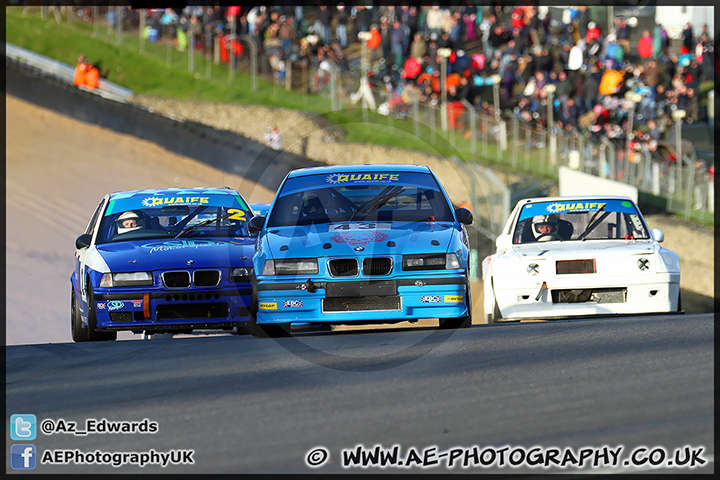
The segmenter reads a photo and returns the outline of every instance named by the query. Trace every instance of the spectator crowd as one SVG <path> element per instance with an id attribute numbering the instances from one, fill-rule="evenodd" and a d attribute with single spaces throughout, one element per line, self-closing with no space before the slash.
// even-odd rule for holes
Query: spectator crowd
<path id="1" fill-rule="evenodd" d="M 634 34 L 631 21 L 617 16 L 608 32 L 601 29 L 586 6 L 560 8 L 561 16 L 553 23 L 547 7 L 510 5 L 476 6 L 470 2 L 465 6 L 445 7 L 435 6 L 296 6 L 212 7 L 188 6 L 182 9 L 147 9 L 145 38 L 151 41 L 174 40 L 178 49 L 195 48 L 210 51 L 223 62 L 246 55 L 247 44 L 239 39 L 250 36 L 273 70 L 282 76 L 287 64 L 313 66 L 315 88 L 327 82 L 331 71 L 360 75 L 359 58 L 347 59 L 352 45 L 367 42 L 370 84 L 391 94 L 387 113 L 401 114 L 412 98 L 436 106 L 441 100 L 444 87 L 449 102 L 466 100 L 485 113 L 494 114 L 491 84 L 499 88 L 502 116 L 515 115 L 530 128 L 545 130 L 551 117 L 557 129 L 598 140 L 603 136 L 616 144 L 618 152 L 637 151 L 643 146 L 666 165 L 677 160 L 673 149 L 661 153 L 660 144 L 673 142 L 672 111 L 685 110 L 684 122 L 708 122 L 707 109 L 701 106 L 701 83 L 714 80 L 714 40 L 704 25 L 699 33 L 688 23 L 683 31 L 679 47 L 673 49 L 667 31 L 659 23 Z M 108 18 L 108 22 L 121 21 L 137 25 L 139 11 L 128 8 L 121 19 Z M 445 85 L 441 85 L 441 65 L 445 60 L 447 69 Z M 451 52 L 446 58 L 437 52 Z M 632 132 L 627 132 L 632 117 Z"/>

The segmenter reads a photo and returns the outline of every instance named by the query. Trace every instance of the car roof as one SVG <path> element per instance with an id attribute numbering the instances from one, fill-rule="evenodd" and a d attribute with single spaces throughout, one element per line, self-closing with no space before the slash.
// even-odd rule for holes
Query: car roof
<path id="1" fill-rule="evenodd" d="M 576 200 L 579 201 L 606 200 L 626 200 L 633 201 L 631 197 L 626 196 L 608 195 L 590 195 L 586 196 L 565 196 L 543 197 L 536 197 L 520 199 L 517 203 L 518 205 L 523 204 L 545 202 L 564 202 Z"/>
<path id="2" fill-rule="evenodd" d="M 225 188 L 189 187 L 191 188 L 167 188 L 145 189 L 114 192 L 109 194 L 109 199 L 111 200 L 118 196 L 126 197 L 130 195 L 176 195 L 181 196 L 207 194 L 218 195 L 230 195 L 234 196 L 241 195 L 235 189 Z"/>
<path id="3" fill-rule="evenodd" d="M 409 164 L 385 164 L 359 164 L 339 165 L 315 167 L 311 167 L 294 170 L 288 174 L 288 178 L 311 175 L 336 173 L 341 172 L 345 173 L 370 171 L 407 172 L 432 173 L 430 169 L 427 165 Z"/>

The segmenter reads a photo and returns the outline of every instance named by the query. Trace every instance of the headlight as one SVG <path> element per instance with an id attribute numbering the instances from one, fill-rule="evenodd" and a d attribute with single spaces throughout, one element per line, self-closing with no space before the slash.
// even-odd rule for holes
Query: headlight
<path id="1" fill-rule="evenodd" d="M 461 268 L 459 261 L 455 253 L 448 253 L 446 254 L 426 254 L 404 255 L 402 265 L 403 270 L 423 270 L 446 269 L 456 269 Z"/>
<path id="2" fill-rule="evenodd" d="M 151 272 L 120 272 L 116 273 L 104 273 L 100 282 L 100 287 L 138 286 L 152 286 L 154 283 L 153 277 Z"/>
<path id="3" fill-rule="evenodd" d="M 249 278 L 253 271 L 252 267 L 240 267 L 236 268 L 231 268 L 230 282 L 247 282 L 251 280 Z"/>
<path id="4" fill-rule="evenodd" d="M 281 260 L 267 260 L 264 265 L 262 275 L 293 275 L 318 274 L 318 266 L 317 259 L 283 259 Z"/>

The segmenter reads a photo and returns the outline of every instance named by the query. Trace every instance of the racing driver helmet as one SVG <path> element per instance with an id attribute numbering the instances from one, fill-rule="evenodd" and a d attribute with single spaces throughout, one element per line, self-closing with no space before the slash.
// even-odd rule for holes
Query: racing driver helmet
<path id="1" fill-rule="evenodd" d="M 553 214 L 541 215 L 533 217 L 532 224 L 532 232 L 535 238 L 538 239 L 543 235 L 552 234 L 557 234 L 558 228 L 558 221 L 557 216 Z M 551 237 L 545 237 L 549 240 Z"/>
<path id="2" fill-rule="evenodd" d="M 137 213 L 133 211 L 126 211 L 118 217 L 117 224 L 117 230 L 118 234 L 126 233 L 141 228 L 141 219 Z M 129 221 L 134 220 L 134 224 Z"/>

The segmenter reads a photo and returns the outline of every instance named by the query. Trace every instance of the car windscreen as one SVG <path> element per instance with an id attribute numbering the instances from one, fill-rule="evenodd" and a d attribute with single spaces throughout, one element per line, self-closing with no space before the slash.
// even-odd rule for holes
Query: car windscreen
<path id="1" fill-rule="evenodd" d="M 247 225 L 248 220 L 254 216 L 242 197 L 231 195 L 203 194 L 193 193 L 186 195 L 182 194 L 168 195 L 136 195 L 124 198 L 118 198 L 110 201 L 101 221 L 96 244 L 132 240 L 203 237 L 228 238 L 250 236 Z"/>
<path id="2" fill-rule="evenodd" d="M 432 175 L 423 173 L 409 172 L 392 173 L 385 171 L 370 171 L 365 172 L 339 173 L 304 176 L 289 178 L 283 185 L 268 220 L 268 227 L 289 226 L 352 221 L 422 221 L 431 220 L 454 221 L 449 203 Z"/>
<path id="3" fill-rule="evenodd" d="M 550 240 L 573 241 L 614 239 L 619 240 L 638 240 L 651 239 L 640 214 L 632 202 L 620 199 L 609 199 L 607 200 L 574 200 L 532 203 L 523 206 L 519 214 L 513 235 L 513 244 L 522 244 Z"/>

